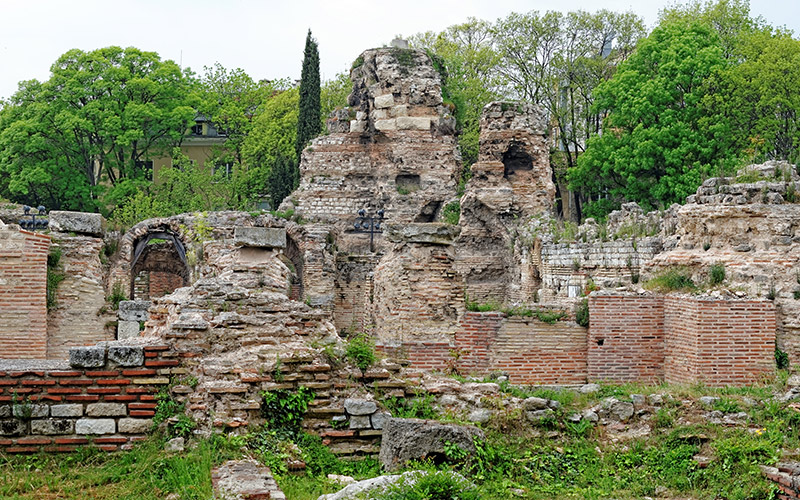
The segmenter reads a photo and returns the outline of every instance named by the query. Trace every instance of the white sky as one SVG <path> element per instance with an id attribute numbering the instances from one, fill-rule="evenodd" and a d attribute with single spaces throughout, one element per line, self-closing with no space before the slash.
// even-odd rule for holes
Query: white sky
<path id="1" fill-rule="evenodd" d="M 558 2 L 532 0 L 214 0 L 0 0 L 0 99 L 15 93 L 18 81 L 32 79 L 47 80 L 51 63 L 67 50 L 77 48 L 87 51 L 111 45 L 130 46 L 158 53 L 162 59 L 171 59 L 201 74 L 203 67 L 218 62 L 227 68 L 243 68 L 253 79 L 299 78 L 306 32 L 310 27 L 319 44 L 322 78 L 328 79 L 349 68 L 352 61 L 365 49 L 388 44 L 395 35 L 409 36 L 422 31 L 439 31 L 451 25 L 463 22 L 470 16 L 493 21 L 512 12 L 543 11 L 557 9 L 565 12 L 582 9 L 592 11 L 602 8 L 617 11 L 633 11 L 644 18 L 650 28 L 654 25 L 659 10 L 667 4 L 668 0 L 562 0 Z M 763 16 L 772 25 L 785 25 L 800 35 L 800 0 L 751 0 L 751 14 Z"/>

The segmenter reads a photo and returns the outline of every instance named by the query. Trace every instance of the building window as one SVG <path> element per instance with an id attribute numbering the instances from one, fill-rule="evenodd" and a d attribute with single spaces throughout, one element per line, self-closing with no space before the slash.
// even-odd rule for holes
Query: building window
<path id="1" fill-rule="evenodd" d="M 213 175 L 216 177 L 220 177 L 226 179 L 230 179 L 232 175 L 233 164 L 230 162 L 222 164 L 216 165 L 213 168 Z"/>
<path id="2" fill-rule="evenodd" d="M 203 123 L 201 122 L 196 122 L 196 123 L 191 129 L 193 135 L 203 136 Z"/>

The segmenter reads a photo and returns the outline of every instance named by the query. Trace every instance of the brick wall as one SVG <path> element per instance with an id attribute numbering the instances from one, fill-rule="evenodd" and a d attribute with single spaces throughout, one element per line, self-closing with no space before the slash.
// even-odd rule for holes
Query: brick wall
<path id="1" fill-rule="evenodd" d="M 10 352 L 17 359 L 45 358 L 47 353 L 47 319 L 46 296 L 47 259 L 51 237 L 41 234 L 10 228 L 0 229 L 0 358 Z"/>
<path id="2" fill-rule="evenodd" d="M 377 256 L 367 255 L 338 255 L 336 259 L 336 274 L 334 308 L 334 323 L 338 331 L 356 330 L 363 331 L 372 323 L 371 316 L 372 297 L 374 292 L 372 275 L 378 260 Z"/>
<path id="3" fill-rule="evenodd" d="M 163 272 L 150 272 L 149 281 L 149 289 L 148 298 L 159 297 L 171 293 L 178 288 L 185 286 L 183 277 L 173 273 Z"/>
<path id="4" fill-rule="evenodd" d="M 590 329 L 588 337 L 588 376 L 590 380 L 605 380 L 619 382 L 660 380 L 664 373 L 664 316 L 663 297 L 651 296 L 627 296 L 622 299 L 618 296 L 591 294 L 590 299 Z"/>
<path id="5" fill-rule="evenodd" d="M 710 386 L 743 385 L 757 382 L 760 378 L 774 373 L 774 355 L 776 324 L 776 311 L 773 303 L 765 300 L 720 300 L 682 296 L 643 296 L 592 294 L 589 299 L 591 323 L 588 344 L 588 372 L 590 380 L 607 380 L 617 382 L 663 380 L 672 383 L 703 383 Z"/>
<path id="6" fill-rule="evenodd" d="M 0 360 L 0 452 L 15 453 L 31 453 L 39 451 L 72 452 L 79 446 L 91 443 L 102 449 L 110 451 L 127 448 L 130 443 L 143 437 L 151 428 L 156 405 L 154 394 L 163 386 L 168 384 L 170 375 L 187 372 L 165 345 L 135 346 L 109 346 L 77 348 L 71 351 L 71 363 L 38 361 L 22 364 L 18 361 Z M 84 353 L 76 359 L 74 352 Z"/>

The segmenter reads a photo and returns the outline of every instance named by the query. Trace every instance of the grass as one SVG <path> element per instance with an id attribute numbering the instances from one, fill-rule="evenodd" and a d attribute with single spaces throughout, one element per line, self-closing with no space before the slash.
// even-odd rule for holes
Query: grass
<path id="1" fill-rule="evenodd" d="M 686 268 L 680 267 L 676 267 L 667 269 L 652 278 L 644 284 L 644 288 L 653 291 L 665 293 L 674 291 L 691 292 L 695 292 L 699 289 L 692 279 L 690 271 Z"/>

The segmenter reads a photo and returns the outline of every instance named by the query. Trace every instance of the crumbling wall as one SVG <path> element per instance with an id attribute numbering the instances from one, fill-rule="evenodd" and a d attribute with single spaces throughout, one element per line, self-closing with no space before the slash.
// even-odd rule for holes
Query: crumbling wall
<path id="1" fill-rule="evenodd" d="M 336 274 L 334 316 L 334 324 L 339 332 L 352 331 L 366 331 L 374 325 L 373 313 L 374 293 L 374 271 L 380 257 L 372 255 L 348 255 L 344 254 L 336 257 Z"/>

